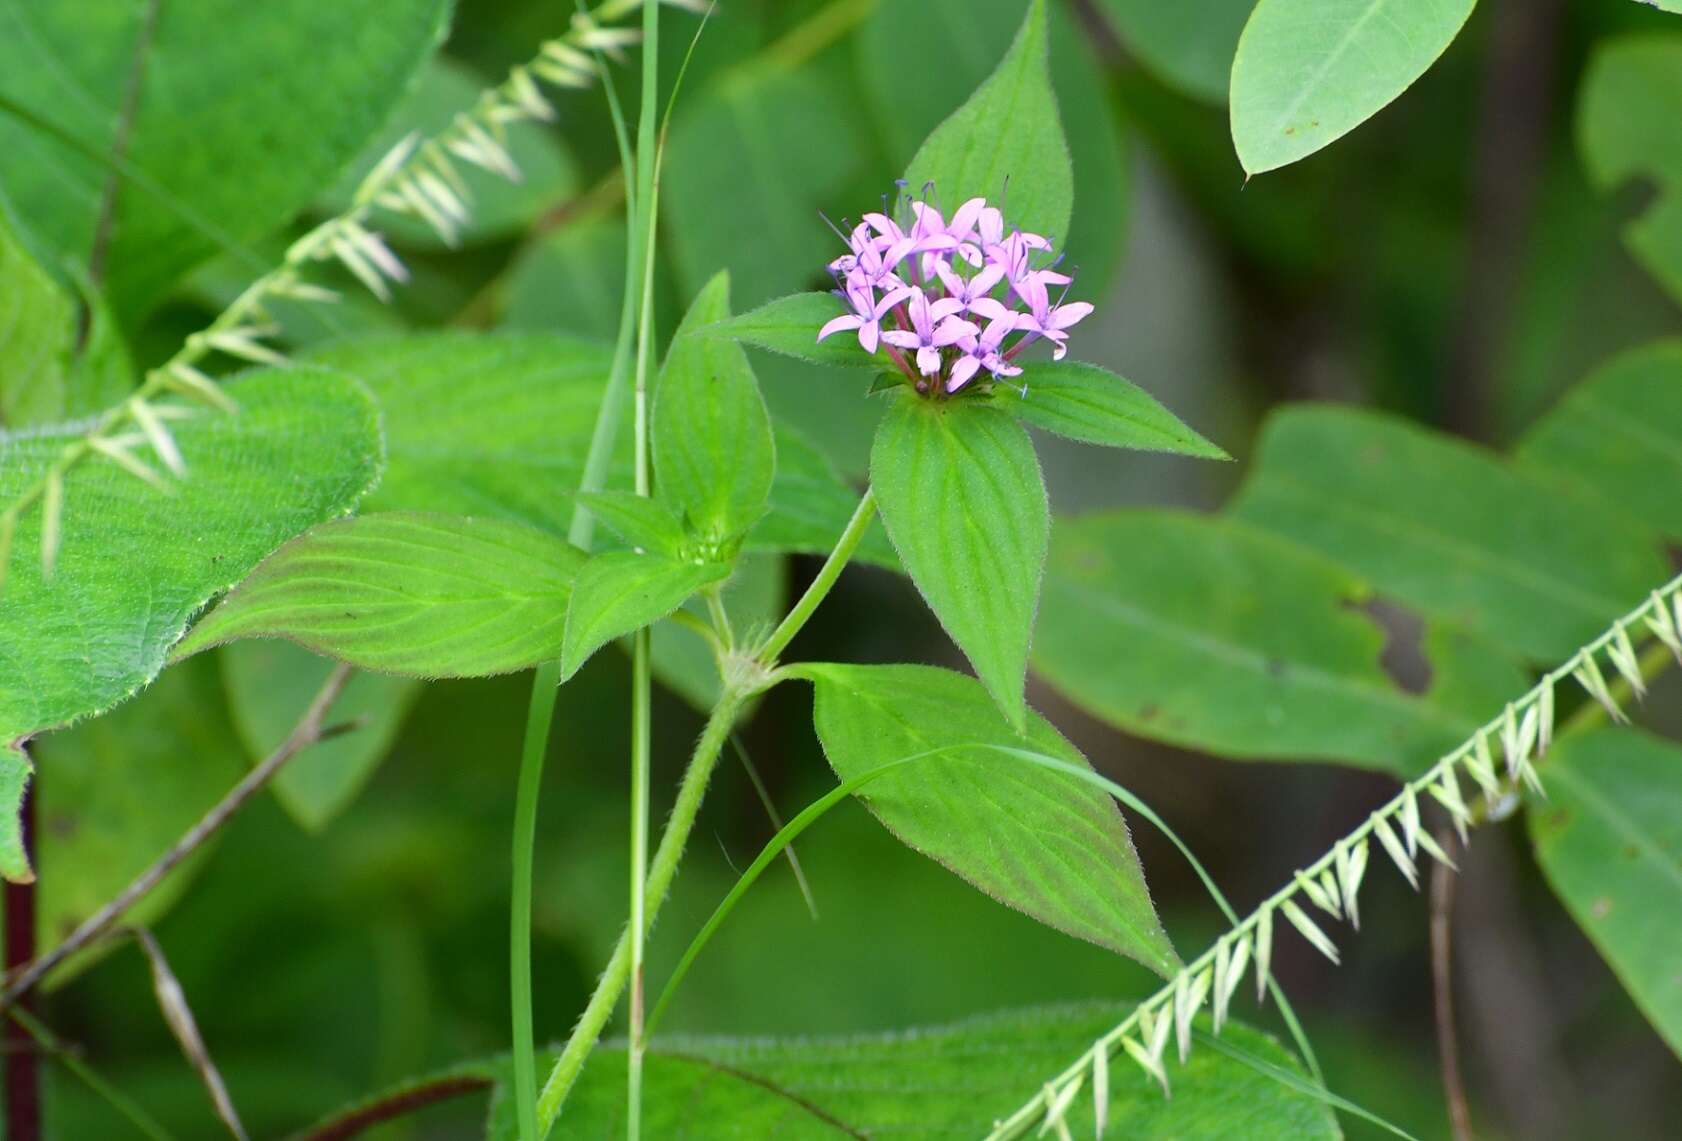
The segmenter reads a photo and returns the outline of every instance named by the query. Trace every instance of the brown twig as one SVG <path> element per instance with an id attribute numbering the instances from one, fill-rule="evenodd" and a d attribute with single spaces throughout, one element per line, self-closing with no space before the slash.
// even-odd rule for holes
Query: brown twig
<path id="1" fill-rule="evenodd" d="M 10 1141 L 41 1141 L 42 1125 L 39 1057 L 32 1039 L 22 1025 L 8 1019 L 4 1031 L 5 1137 Z M 4 959 L 7 969 L 29 962 L 34 957 L 37 919 L 36 906 L 36 884 L 32 881 L 21 883 L 6 882 L 4 892 Z M 21 807 L 21 841 L 26 858 L 33 864 L 37 791 L 33 781 L 25 791 Z"/>
<path id="2" fill-rule="evenodd" d="M 126 929 L 141 947 L 151 967 L 155 992 L 161 1012 L 187 1059 L 197 1072 L 204 1084 L 219 1118 L 237 1141 L 249 1140 L 220 1073 L 211 1057 L 182 988 L 161 947 L 146 928 Z"/>
<path id="3" fill-rule="evenodd" d="M 410 1113 L 466 1094 L 490 1090 L 495 1084 L 489 1076 L 474 1074 L 462 1074 L 438 1079 L 410 1087 L 355 1108 L 297 1135 L 294 1141 L 347 1141 L 378 1125 L 398 1119 Z"/>
<path id="4" fill-rule="evenodd" d="M 1430 941 L 1434 994 L 1434 1008 L 1442 1079 L 1454 1141 L 1473 1141 L 1470 1117 L 1460 1065 L 1454 1011 L 1451 946 L 1455 872 L 1446 863 L 1438 862 L 1433 865 L 1430 886 Z M 1441 828 L 1436 835 L 1439 846 L 1446 852 L 1455 839 L 1451 829 Z"/>
<path id="5" fill-rule="evenodd" d="M 16 973 L 0 995 L 0 1012 L 6 1009 L 61 963 L 105 934 L 117 921 L 161 882 L 163 878 L 212 836 L 295 756 L 330 734 L 323 729 L 322 721 L 350 678 L 350 666 L 336 665 L 287 739 L 245 777 L 194 825 L 177 843 L 49 953 L 36 959 Z"/>

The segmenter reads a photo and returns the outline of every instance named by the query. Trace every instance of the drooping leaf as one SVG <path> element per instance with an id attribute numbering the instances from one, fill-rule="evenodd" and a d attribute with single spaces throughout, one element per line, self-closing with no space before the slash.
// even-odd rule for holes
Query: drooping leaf
<path id="1" fill-rule="evenodd" d="M 729 564 L 681 560 L 655 555 L 620 551 L 594 556 L 578 571 L 565 617 L 565 632 L 560 655 L 563 679 L 570 678 L 596 650 L 611 640 L 633 632 L 671 614 L 698 590 L 728 577 Z"/>
<path id="2" fill-rule="evenodd" d="M 1102 6 L 1119 36 L 1144 67 L 1165 82 L 1191 96 L 1217 105 L 1227 101 L 1233 63 L 1239 38 L 1257 0 L 1181 0 L 1175 3 L 1161 3 L 1156 0 L 1102 0 Z"/>
<path id="3" fill-rule="evenodd" d="M 561 205 L 579 190 L 573 161 L 550 124 L 523 122 L 506 126 L 506 148 L 521 176 L 517 183 L 472 171 L 470 219 L 459 231 L 458 243 L 469 245 L 520 233 L 546 211 Z M 489 80 L 444 56 L 435 56 L 423 69 L 398 107 L 387 116 L 385 129 L 368 142 L 320 202 L 325 212 L 336 214 L 351 207 L 356 189 L 382 158 L 414 131 L 426 136 L 438 135 L 464 110 L 472 107 Z M 436 248 L 442 244 L 436 231 L 417 217 L 393 213 L 381 215 L 381 222 L 395 241 L 423 248 Z"/>
<path id="4" fill-rule="evenodd" d="M 939 620 L 1014 725 L 1023 726 L 1026 712 L 1023 687 L 1050 527 L 1049 508 L 1038 462 L 1028 435 L 1006 412 L 974 400 L 931 401 L 906 393 L 899 396 L 880 427 L 872 451 L 871 476 L 881 515 L 901 562 Z"/>
<path id="5" fill-rule="evenodd" d="M 25 735 L 104 710 L 153 679 L 191 615 L 293 534 L 351 509 L 374 481 L 381 465 L 377 410 L 363 388 L 347 377 L 313 368 L 256 371 L 230 381 L 225 390 L 240 406 L 236 415 L 197 410 L 168 424 L 189 473 L 164 493 L 110 462 L 90 458 L 71 469 L 64 481 L 62 535 L 54 571 L 44 576 L 40 559 L 42 513 L 38 505 L 23 515 L 14 544 L 0 612 L 0 740 Z M 58 429 L 0 437 L 0 503 L 15 500 L 80 433 Z"/>
<path id="6" fill-rule="evenodd" d="M 884 825 L 906 844 L 932 858 L 993 897 L 1053 927 L 1138 960 L 1159 973 L 1169 974 L 1179 962 L 1156 914 L 1122 814 L 1106 792 L 1071 775 L 1039 768 L 986 745 L 1030 749 L 1083 767 L 1088 763 L 1046 720 L 1031 714 L 1023 731 L 1012 730 L 980 684 L 963 675 L 931 667 L 820 665 L 798 667 L 816 686 L 814 722 L 829 761 L 843 781 L 895 760 L 951 748 L 888 773 L 857 794 Z"/>
<path id="7" fill-rule="evenodd" d="M 1525 688 L 1524 674 L 1502 655 L 1471 639 L 1430 630 L 1422 646 L 1432 669 L 1432 685 L 1423 693 L 1407 692 L 1380 667 L 1385 635 L 1359 608 L 1370 592 L 1358 579 L 1311 553 L 1231 520 L 1178 513 L 1131 511 L 1060 521 L 1054 533 L 1034 662 L 1035 672 L 1084 709 L 1127 731 L 1236 758 L 1342 761 L 1404 775 L 1417 774 Z"/>
<path id="8" fill-rule="evenodd" d="M 499 517 L 565 535 L 610 364 L 611 349 L 575 338 L 534 334 L 477 334 L 450 332 L 359 338 L 312 351 L 309 360 L 355 374 L 371 388 L 383 409 L 389 468 L 365 509 L 376 511 L 424 511 Z M 614 486 L 629 486 L 629 432 L 624 432 Z"/>
<path id="9" fill-rule="evenodd" d="M 765 512 L 776 464 L 770 417 L 743 348 L 729 340 L 693 335 L 696 330 L 726 319 L 730 311 L 728 274 L 720 273 L 700 292 L 675 336 L 655 389 L 651 428 L 658 495 L 682 521 L 697 549 L 714 552 L 740 537 Z"/>
<path id="10" fill-rule="evenodd" d="M 323 718 L 324 726 L 351 724 L 354 728 L 317 743 L 290 760 L 272 779 L 271 788 L 283 807 L 307 830 L 320 830 L 349 805 L 389 751 L 422 685 L 412 679 L 356 672 Z M 285 641 L 265 639 L 226 645 L 218 655 L 226 688 L 229 713 L 249 761 L 258 763 L 283 744 L 323 685 L 333 664 Z"/>
<path id="11" fill-rule="evenodd" d="M 1252 472 L 1230 509 L 1237 517 L 1296 541 L 1356 571 L 1378 589 L 1429 614 L 1459 623 L 1539 660 L 1558 661 L 1586 642 L 1668 577 L 1656 536 L 1598 502 L 1522 472 L 1480 449 L 1381 414 L 1344 408 L 1304 406 L 1273 415 L 1264 430 Z"/>
<path id="12" fill-rule="evenodd" d="M 1242 166 L 1251 175 L 1279 168 L 1318 151 L 1376 114 L 1411 86 L 1450 45 L 1471 14 L 1476 0 L 1259 0 L 1244 29 L 1232 65 L 1230 98 L 1232 134 Z"/>
<path id="13" fill-rule="evenodd" d="M 1682 987 L 1674 919 L 1682 910 L 1682 752 L 1675 743 L 1629 729 L 1602 730 L 1560 740 L 1545 769 L 1547 798 L 1533 798 L 1528 811 L 1529 830 L 1537 859 L 1555 892 L 1603 956 L 1635 1002 L 1675 1053 L 1682 1057 Z"/>
<path id="14" fill-rule="evenodd" d="M 996 387 L 994 393 L 1000 404 L 1031 424 L 1075 440 L 1106 446 L 1168 452 L 1225 460 L 1226 453 L 1200 436 L 1138 386 L 1098 366 L 1073 361 L 1032 363 L 1024 366 L 1022 375 Z"/>
<path id="15" fill-rule="evenodd" d="M 844 304 L 831 293 L 797 293 L 775 299 L 749 312 L 724 320 L 699 334 L 727 338 L 765 350 L 815 363 L 848 367 L 871 368 L 875 364 L 858 343 L 856 336 L 839 333 L 819 342 L 816 337 L 826 322 L 846 311 Z"/>
<path id="16" fill-rule="evenodd" d="M 914 156 L 904 176 L 914 194 L 931 182 L 938 200 L 949 210 L 975 195 L 1003 201 L 1008 186 L 1009 219 L 1020 228 L 1061 240 L 1068 234 L 1074 194 L 1071 162 L 1050 74 L 1046 0 L 1030 0 L 1026 17 L 1008 53 L 967 102 L 936 128 Z"/>
<path id="17" fill-rule="evenodd" d="M 1682 540 L 1682 505 L 1671 491 L 1682 478 L 1682 342 L 1666 341 L 1643 347 L 1615 359 L 1573 389 L 1521 440 L 1515 453 L 1519 466 L 1593 492 L 1674 540 Z"/>
<path id="18" fill-rule="evenodd" d="M 151 17 L 147 6 L 109 0 L 62 6 L 8 0 L 0 6 L 0 96 L 50 123 L 79 142 L 73 147 L 10 112 L 0 112 L 0 152 L 7 155 L 0 186 L 30 230 L 37 249 L 86 266 L 110 198 L 106 267 L 112 305 L 126 325 L 145 312 L 182 273 L 226 244 L 247 242 L 282 224 L 325 186 L 382 125 L 443 33 L 448 0 L 280 0 L 255 6 L 236 0 L 184 0 Z M 114 156 L 119 168 L 91 156 Z"/>
<path id="19" fill-rule="evenodd" d="M 582 553 L 549 533 L 501 520 L 425 514 L 394 513 L 365 515 L 318 526 L 275 552 L 194 627 L 174 652 L 177 659 L 243 637 L 285 637 L 312 651 L 376 672 L 415 677 L 481 676 L 516 671 L 558 655 L 574 577 L 585 560 Z"/>
<path id="20" fill-rule="evenodd" d="M 866 144 L 855 118 L 839 112 L 823 69 L 807 66 L 794 71 L 772 59 L 731 69 L 687 98 L 672 128 L 663 177 L 662 210 L 668 217 L 673 262 L 687 293 L 693 293 L 722 268 L 730 271 L 738 303 L 746 308 L 811 284 L 840 251 L 840 244 L 818 213 L 839 209 L 833 195 L 860 171 Z"/>
<path id="21" fill-rule="evenodd" d="M 1626 244 L 1644 266 L 1682 304 L 1682 142 L 1673 128 L 1682 112 L 1682 32 L 1623 36 L 1597 46 L 1582 84 L 1577 111 L 1577 133 L 1584 161 L 1593 184 L 1608 191 L 1640 177 L 1657 185 L 1658 195 L 1646 212 L 1629 223 L 1624 232 Z"/>
<path id="22" fill-rule="evenodd" d="M 36 853 L 41 875 L 37 898 L 37 935 L 40 951 L 47 952 L 116 895 L 166 851 L 230 790 L 243 771 L 242 751 L 226 715 L 221 683 L 214 665 L 206 659 L 168 671 L 140 697 L 103 716 L 44 736 L 31 746 L 41 774 L 36 807 Z M 124 921 L 148 926 L 167 912 L 195 875 L 212 843 L 171 872 L 127 914 Z M 82 955 L 51 976 L 60 983 L 89 959 Z"/>
<path id="23" fill-rule="evenodd" d="M 834 548 L 858 504 L 861 495 L 844 480 L 816 445 L 792 428 L 779 424 L 775 429 L 778 467 L 771 494 L 771 509 L 750 533 L 744 549 L 826 555 Z M 898 570 L 899 563 L 879 521 L 872 521 L 855 555 L 856 560 Z"/>
<path id="24" fill-rule="evenodd" d="M 891 166 L 907 165 L 927 137 L 983 83 L 1005 56 L 1028 8 L 1027 0 L 897 0 L 876 7 L 854 38 L 857 65 L 862 76 L 916 74 L 915 84 L 862 83 L 861 95 L 886 146 Z M 1047 8 L 1050 75 L 1073 166 L 1072 198 L 1081 205 L 1065 228 L 1049 232 L 1080 269 L 1080 298 L 1095 301 L 1111 283 L 1124 250 L 1130 213 L 1127 132 L 1083 21 L 1066 4 L 1050 3 Z M 1001 195 L 1010 222 L 1028 226 L 1015 217 L 1015 179 Z M 939 205 L 947 212 L 960 203 L 937 186 Z M 998 205 L 1002 189 L 995 185 L 982 192 Z M 930 67 L 929 44 L 938 44 L 939 65 Z"/>

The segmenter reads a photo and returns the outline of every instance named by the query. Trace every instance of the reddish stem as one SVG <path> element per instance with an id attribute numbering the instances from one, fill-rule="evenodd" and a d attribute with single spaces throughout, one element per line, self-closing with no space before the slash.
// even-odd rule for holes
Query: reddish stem
<path id="1" fill-rule="evenodd" d="M 6 1019 L 4 1033 L 4 1077 L 7 1141 L 41 1141 L 42 1131 L 38 1049 L 25 1028 L 15 1020 Z M 4 890 L 4 960 L 7 973 L 35 959 L 36 900 L 34 883 L 7 883 Z M 37 774 L 26 789 L 21 808 L 22 845 L 26 856 L 33 863 Z M 34 998 L 26 995 L 21 1002 L 33 1014 Z"/>

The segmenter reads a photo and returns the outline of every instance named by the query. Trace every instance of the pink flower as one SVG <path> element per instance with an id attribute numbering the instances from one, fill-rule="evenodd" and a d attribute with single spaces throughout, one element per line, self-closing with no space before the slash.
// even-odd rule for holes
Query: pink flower
<path id="1" fill-rule="evenodd" d="M 901 287 L 891 291 L 880 300 L 874 300 L 874 292 L 869 286 L 850 281 L 846 291 L 847 298 L 854 308 L 854 313 L 835 317 L 821 329 L 816 340 L 820 342 L 837 332 L 857 329 L 860 346 L 868 353 L 875 354 L 883 335 L 880 326 L 881 319 L 914 291 L 907 287 Z"/>
<path id="2" fill-rule="evenodd" d="M 882 334 L 883 340 L 899 348 L 916 351 L 916 359 L 919 371 L 926 376 L 937 374 L 942 366 L 941 349 L 956 344 L 965 336 L 973 336 L 980 331 L 977 326 L 956 316 L 962 305 L 956 299 L 944 298 L 931 303 L 922 289 L 911 289 L 909 301 L 910 330 L 889 330 Z"/>
<path id="3" fill-rule="evenodd" d="M 980 369 L 985 368 L 996 378 L 1006 378 L 1020 375 L 1023 370 L 1010 364 L 1001 354 L 1002 341 L 1013 331 L 1021 315 L 1013 312 L 1004 312 L 1001 316 L 993 320 L 979 336 L 966 337 L 958 342 L 965 355 L 954 363 L 946 386 L 948 393 L 956 392 L 970 382 Z"/>

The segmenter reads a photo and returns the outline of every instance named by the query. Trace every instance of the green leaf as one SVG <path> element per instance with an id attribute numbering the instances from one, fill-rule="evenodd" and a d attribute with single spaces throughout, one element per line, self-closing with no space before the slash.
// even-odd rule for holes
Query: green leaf
<path id="1" fill-rule="evenodd" d="M 42 952 L 49 950 L 108 902 L 160 856 L 228 792 L 244 771 L 242 750 L 228 721 L 216 665 L 204 660 L 167 671 L 145 694 L 103 716 L 42 737 L 31 746 L 44 775 L 38 789 L 36 848 L 41 877 L 37 898 L 37 936 Z M 215 846 L 211 843 L 172 871 L 124 917 L 127 923 L 151 926 L 173 906 Z M 91 960 L 83 954 L 50 976 L 60 984 Z"/>
<path id="2" fill-rule="evenodd" d="M 1391 416 L 1345 408 L 1303 406 L 1275 414 L 1265 427 L 1252 472 L 1230 509 L 1239 518 L 1297 541 L 1354 570 L 1384 592 L 1425 612 L 1465 626 L 1538 660 L 1555 661 L 1573 652 L 1669 576 L 1655 536 L 1617 512 L 1516 469 L 1490 453 Z"/>
<path id="3" fill-rule="evenodd" d="M 1026 0 L 899 0 L 877 6 L 854 37 L 854 63 L 860 76 L 917 75 L 916 83 L 862 82 L 859 99 L 872 113 L 877 132 L 887 146 L 888 166 L 904 168 L 928 135 L 982 84 L 1008 50 L 1027 6 Z M 1052 86 L 1066 135 L 1073 169 L 1073 199 L 1083 205 L 1064 229 L 1050 233 L 1080 266 L 1081 292 L 1092 301 L 1112 282 L 1124 249 L 1130 213 L 1129 135 L 1085 21 L 1067 4 L 1051 3 L 1047 7 Z M 1015 223 L 1015 180 L 1003 197 L 1011 222 Z M 939 44 L 939 66 L 929 67 L 928 44 Z M 949 212 L 956 204 L 940 191 L 941 205 Z M 997 203 L 1001 193 L 996 185 L 983 192 Z"/>
<path id="4" fill-rule="evenodd" d="M 682 523 L 661 500 L 625 491 L 589 493 L 582 499 L 594 516 L 628 543 L 654 553 L 675 557 L 681 554 L 685 539 Z"/>
<path id="5" fill-rule="evenodd" d="M 912 160 L 905 177 L 913 194 L 932 181 L 937 200 L 952 208 L 971 197 L 984 196 L 995 201 L 1005 199 L 1007 183 L 1010 220 L 1017 227 L 1061 240 L 1068 234 L 1073 202 L 1073 177 L 1069 151 L 1051 82 L 1045 0 L 1031 0 L 1026 18 L 1008 53 L 976 92 L 929 136 Z"/>
<path id="6" fill-rule="evenodd" d="M 610 348 L 562 336 L 447 332 L 359 338 L 311 352 L 309 360 L 354 374 L 371 388 L 383 409 L 389 468 L 365 509 L 375 511 L 422 511 L 497 516 L 565 535 L 610 364 Z M 619 486 L 629 486 L 629 447 L 616 470 Z"/>
<path id="7" fill-rule="evenodd" d="M 835 546 L 859 503 L 860 493 L 846 482 L 818 447 L 794 429 L 778 423 L 775 429 L 777 471 L 771 494 L 771 510 L 750 532 L 744 549 L 752 551 L 775 551 L 827 555 Z M 855 555 L 855 560 L 897 570 L 900 565 L 879 521 L 872 521 Z"/>
<path id="8" fill-rule="evenodd" d="M 843 781 L 900 758 L 949 749 L 886 774 L 857 795 L 896 837 L 988 894 L 1050 926 L 1132 958 L 1166 976 L 1179 962 L 1157 916 L 1123 817 L 1109 795 L 1078 778 L 1028 765 L 987 745 L 1029 748 L 1084 767 L 1088 762 L 1047 721 L 1033 714 L 1022 733 L 1011 729 L 980 685 L 964 675 L 923 666 L 853 666 L 827 664 L 798 667 L 816 686 L 814 722 L 829 762 Z"/>
<path id="9" fill-rule="evenodd" d="M 113 0 L 63 6 L 0 1 L 0 97 L 49 122 L 78 141 L 74 147 L 9 111 L 0 111 L 0 189 L 31 230 L 43 260 L 87 265 L 108 191 L 113 194 L 106 276 L 115 311 L 130 326 L 187 270 L 229 243 L 248 242 L 283 224 L 329 182 L 385 121 L 443 34 L 449 5 L 445 0 L 391 0 L 372 20 L 363 6 L 330 0 L 281 0 L 254 6 L 238 0 L 172 0 L 161 16 L 150 19 L 148 6 Z M 92 156 L 116 156 L 120 171 Z"/>
<path id="10" fill-rule="evenodd" d="M 696 292 L 722 268 L 730 271 L 739 304 L 751 306 L 799 288 L 820 277 L 842 247 L 818 213 L 839 210 L 835 194 L 863 170 L 867 146 L 856 117 L 837 104 L 833 86 L 846 78 L 809 65 L 792 71 L 772 60 L 730 69 L 683 102 L 683 108 L 673 125 L 663 170 L 662 211 L 667 217 L 672 260 L 687 294 Z"/>
<path id="11" fill-rule="evenodd" d="M 775 471 L 775 451 L 769 414 L 744 351 L 732 341 L 691 335 L 695 330 L 728 318 L 730 310 L 728 274 L 720 273 L 700 292 L 675 336 L 656 387 L 651 426 L 658 495 L 682 521 L 702 550 L 712 552 L 736 539 L 764 514 Z"/>
<path id="12" fill-rule="evenodd" d="M 318 832 L 350 804 L 393 745 L 409 709 L 424 687 L 414 680 L 355 672 L 325 716 L 324 725 L 352 724 L 355 728 L 317 743 L 288 762 L 271 780 L 276 798 L 302 827 Z M 260 761 L 282 745 L 330 675 L 332 663 L 284 641 L 261 640 L 228 645 L 219 654 L 230 714 L 250 761 Z"/>
<path id="13" fill-rule="evenodd" d="M 0 738 L 0 808 L 5 809 L 0 815 L 0 873 L 7 881 L 23 883 L 34 882 L 35 877 L 22 836 L 20 809 L 33 769 L 29 759 L 21 747 L 10 740 Z"/>
<path id="14" fill-rule="evenodd" d="M 65 365 L 72 348 L 72 307 L 70 299 L 18 242 L 0 211 L 0 429 L 61 419 L 65 410 Z"/>
<path id="15" fill-rule="evenodd" d="M 1636 349 L 1608 363 L 1575 388 L 1521 439 L 1514 456 L 1523 468 L 1590 491 L 1674 540 L 1682 540 L 1682 505 L 1673 491 L 1682 481 L 1682 341 L 1666 341 Z"/>
<path id="16" fill-rule="evenodd" d="M 507 330 L 566 333 L 608 344 L 615 339 L 620 319 L 625 278 L 626 225 L 619 217 L 580 219 L 547 233 L 521 251 L 501 280 L 505 303 L 502 324 Z"/>
<path id="17" fill-rule="evenodd" d="M 1528 810 L 1529 830 L 1538 861 L 1552 887 L 1654 1027 L 1678 1055 L 1682 1057 L 1682 977 L 1678 973 L 1675 918 L 1682 910 L 1682 751 L 1675 743 L 1627 729 L 1605 729 L 1560 740 L 1544 771 L 1547 797 L 1533 799 Z"/>
<path id="18" fill-rule="evenodd" d="M 169 424 L 189 474 L 162 492 L 108 461 L 91 458 L 72 468 L 65 480 L 62 541 L 54 572 L 44 578 L 40 558 L 42 509 L 33 507 L 18 524 L 0 615 L 0 740 L 26 735 L 102 711 L 149 683 L 193 614 L 289 537 L 352 508 L 377 477 L 380 465 L 379 413 L 364 390 L 347 377 L 311 367 L 253 372 L 230 381 L 225 390 L 240 406 L 236 416 L 196 409 Z M 0 437 L 0 502 L 12 502 L 81 434 L 58 429 Z"/>
<path id="19" fill-rule="evenodd" d="M 1035 672 L 1079 706 L 1126 731 L 1235 758 L 1342 761 L 1404 775 L 1417 774 L 1526 688 L 1525 676 L 1503 656 L 1470 639 L 1441 630 L 1428 630 L 1422 647 L 1432 669 L 1432 686 L 1422 694 L 1406 691 L 1380 667 L 1385 635 L 1359 608 L 1370 592 L 1357 578 L 1303 549 L 1227 519 L 1177 513 L 1131 511 L 1060 521 L 1054 534 L 1034 659 Z"/>
<path id="20" fill-rule="evenodd" d="M 1282 167 L 1318 151 L 1370 118 L 1409 88 L 1451 44 L 1471 14 L 1476 0 L 1259 0 L 1244 29 L 1232 65 L 1230 98 L 1232 134 L 1243 168 L 1251 175 Z"/>
<path id="21" fill-rule="evenodd" d="M 644 1129 L 653 1137 L 722 1136 L 696 1122 L 727 1123 L 730 1135 L 791 1141 L 831 1141 L 846 1137 L 890 1137 L 916 1141 L 985 1136 L 995 1120 L 1012 1113 L 1036 1084 L 1065 1066 L 1127 1014 L 1117 1005 L 1067 1004 L 982 1016 L 961 1023 L 881 1034 L 780 1041 L 682 1038 L 650 1046 L 644 1082 Z M 1341 1136 L 1330 1108 L 1213 1049 L 1197 1049 L 1184 1066 L 1174 1068 L 1171 1099 L 1122 1054 L 1111 1060 L 1106 1137 L 1142 1141 L 1243 1137 L 1244 1141 L 1334 1141 Z M 576 1086 L 554 1135 L 556 1139 L 609 1137 L 623 1124 L 625 1051 L 606 1047 L 598 1051 Z M 1300 1064 L 1270 1036 L 1231 1021 L 1221 1037 L 1302 1079 Z M 488 1141 L 513 1141 L 516 1134 L 505 1064 L 496 1066 Z M 1094 1114 L 1089 1082 L 1067 1110 L 1073 1135 L 1091 1136 Z"/>
<path id="22" fill-rule="evenodd" d="M 1049 509 L 1038 461 L 1026 432 L 1008 414 L 972 399 L 933 401 L 906 394 L 899 396 L 878 431 L 871 458 L 872 483 L 884 524 L 904 567 L 940 621 L 1015 726 L 1025 725 L 1023 687 L 1050 527 Z"/>
<path id="23" fill-rule="evenodd" d="M 837 334 L 819 343 L 817 334 L 827 322 L 845 311 L 845 305 L 831 293 L 811 292 L 781 297 L 747 313 L 732 317 L 697 331 L 698 336 L 726 338 L 779 354 L 815 363 L 862 368 L 876 367 L 879 363 L 864 352 L 853 334 Z"/>
<path id="24" fill-rule="evenodd" d="M 731 568 L 726 564 L 709 562 L 699 563 L 634 552 L 610 552 L 590 558 L 578 572 L 565 617 L 565 632 L 560 656 L 564 680 L 569 679 L 600 646 L 668 616 L 699 589 L 727 578 Z"/>
<path id="25" fill-rule="evenodd" d="M 313 651 L 376 672 L 419 677 L 465 677 L 512 672 L 557 656 L 573 581 L 585 557 L 556 536 L 502 520 L 419 514 L 375 514 L 323 524 L 277 550 L 194 627 L 174 652 L 177 659 L 240 638 L 281 636 Z"/>
<path id="26" fill-rule="evenodd" d="M 1158 0 L 1101 0 L 1101 5 L 1122 40 L 1143 67 L 1183 93 L 1216 105 L 1226 102 L 1238 40 L 1257 0 L 1180 0 L 1174 3 L 1162 3 Z"/>
<path id="27" fill-rule="evenodd" d="M 1030 424 L 1069 438 L 1103 446 L 1170 452 L 1215 459 L 1230 459 L 1224 451 L 1209 443 L 1138 386 L 1098 366 L 1072 361 L 1026 363 L 1021 377 L 994 387 L 994 396 L 1002 405 Z"/>
<path id="28" fill-rule="evenodd" d="M 526 121 L 507 125 L 505 147 L 522 177 L 517 183 L 468 169 L 471 180 L 470 220 L 460 229 L 459 244 L 474 245 L 523 232 L 544 213 L 574 196 L 579 188 L 574 164 L 551 125 Z M 444 131 L 462 111 L 472 107 L 489 80 L 446 56 L 435 56 L 425 67 L 399 106 L 387 116 L 385 129 L 367 143 L 320 203 L 324 213 L 337 214 L 352 208 L 357 188 L 382 159 L 414 131 L 428 137 Z M 434 229 L 419 218 L 386 210 L 379 215 L 381 227 L 398 243 L 424 248 L 440 248 L 444 245 Z"/>
<path id="29" fill-rule="evenodd" d="M 1577 132 L 1584 161 L 1593 184 L 1606 192 L 1638 178 L 1655 183 L 1659 192 L 1648 210 L 1626 226 L 1624 240 L 1639 261 L 1682 303 L 1682 145 L 1674 126 L 1682 115 L 1682 34 L 1669 32 L 1613 38 L 1596 47 L 1582 84 L 1577 111 Z"/>

